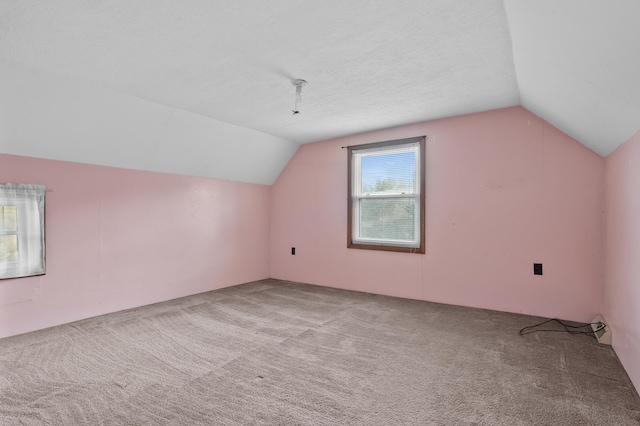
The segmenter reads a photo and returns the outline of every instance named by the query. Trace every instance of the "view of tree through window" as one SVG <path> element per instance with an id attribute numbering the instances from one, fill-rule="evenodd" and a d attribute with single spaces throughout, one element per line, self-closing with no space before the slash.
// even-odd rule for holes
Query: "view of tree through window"
<path id="1" fill-rule="evenodd" d="M 395 240 L 413 240 L 415 233 L 415 224 L 414 207 L 415 201 L 412 199 L 362 199 L 360 206 L 360 236 L 363 238 Z"/>
<path id="2" fill-rule="evenodd" d="M 415 172 L 416 152 L 385 153 L 384 151 L 378 154 L 370 155 L 363 155 L 361 161 L 361 176 L 362 194 L 374 196 L 361 200 L 359 208 L 360 216 L 360 237 L 364 238 L 396 240 L 413 240 L 415 236 L 415 197 L 416 192 Z M 372 198 L 376 196 L 394 196 L 394 198 Z M 404 195 L 408 197 L 401 198 Z"/>

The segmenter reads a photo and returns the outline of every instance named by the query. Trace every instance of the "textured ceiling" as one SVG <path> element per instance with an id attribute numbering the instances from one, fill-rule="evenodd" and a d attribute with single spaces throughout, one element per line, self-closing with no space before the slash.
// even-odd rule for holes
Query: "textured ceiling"
<path id="1" fill-rule="evenodd" d="M 67 148 L 71 160 L 144 169 L 270 183 L 299 144 L 420 121 L 522 104 L 603 156 L 640 130 L 640 25 L 636 25 L 640 2 L 629 0 L 610 2 L 580 0 L 523 2 L 515 0 L 396 0 L 282 0 L 202 1 L 116 0 L 90 3 L 84 0 L 29 1 L 3 0 L 0 6 L 0 76 L 14 97 L 0 100 L 4 122 L 11 128 L 0 134 L 2 152 L 67 159 L 46 146 L 29 147 L 39 135 L 20 128 L 14 122 L 37 124 L 40 117 L 29 109 L 59 109 L 57 118 L 46 123 L 57 127 L 56 145 L 64 145 L 64 131 L 72 125 L 78 102 L 83 102 L 85 123 L 106 124 L 105 114 L 132 109 L 153 117 L 140 124 L 114 114 L 112 126 L 133 126 L 144 138 L 126 158 L 112 151 L 125 142 L 104 139 L 91 142 L 102 145 L 81 155 L 70 144 Z M 277 147 L 278 157 L 273 159 L 273 172 L 246 178 L 206 171 L 205 163 L 191 164 L 184 152 L 199 156 L 229 155 L 235 137 L 249 138 L 241 148 L 250 151 L 251 143 Z M 295 77 L 308 80 L 300 115 L 292 116 Z M 33 91 L 47 81 L 56 88 L 57 97 L 51 98 L 45 90 Z M 171 165 L 171 153 L 182 152 L 184 166 Z M 76 130 L 76 146 L 91 134 L 87 124 L 85 133 Z M 9 103 L 15 100 L 24 107 L 14 110 Z M 251 129 L 254 133 L 239 133 L 238 128 Z M 105 161 L 102 151 L 111 152 Z"/>
<path id="2" fill-rule="evenodd" d="M 121 0 L 100 2 L 57 0 L 53 2 L 29 1 L 3 1 L 0 7 L 3 29 L 0 57 L 234 124 L 254 129 L 301 143 L 433 118 L 519 104 L 519 97 L 504 6 L 500 0 L 439 1 L 337 0 L 308 1 L 290 0 L 196 1 Z M 297 78 L 307 79 L 301 116 L 292 117 L 294 90 L 290 80 Z"/>

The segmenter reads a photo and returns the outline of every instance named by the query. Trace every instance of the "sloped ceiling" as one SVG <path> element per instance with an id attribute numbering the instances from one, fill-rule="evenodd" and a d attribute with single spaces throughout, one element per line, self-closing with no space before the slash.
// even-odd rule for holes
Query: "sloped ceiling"
<path id="1" fill-rule="evenodd" d="M 505 0 L 513 47 L 514 58 L 522 105 L 601 155 L 606 156 L 640 130 L 640 1 L 632 0 L 601 1 L 595 0 L 541 0 L 531 1 Z"/>
<path id="2" fill-rule="evenodd" d="M 609 2 L 577 0 L 524 2 L 516 0 L 398 0 L 316 0 L 170 1 L 146 0 L 113 0 L 106 2 L 59 0 L 54 2 L 3 0 L 0 7 L 0 152 L 268 184 L 274 181 L 299 144 L 410 123 L 521 104 L 603 156 L 608 154 L 640 128 L 640 26 L 633 25 L 640 11 L 636 0 Z M 300 115 L 292 116 L 295 77 L 308 80 Z"/>

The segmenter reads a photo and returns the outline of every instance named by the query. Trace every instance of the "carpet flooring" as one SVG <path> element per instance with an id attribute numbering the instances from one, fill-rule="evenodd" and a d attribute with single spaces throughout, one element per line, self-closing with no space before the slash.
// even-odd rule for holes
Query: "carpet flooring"
<path id="1" fill-rule="evenodd" d="M 587 336 L 552 333 L 517 334 L 521 328 L 540 322 L 542 318 L 381 296 L 275 280 L 264 280 L 103 316 L 0 340 L 0 425 L 520 425 L 640 425 L 640 399 L 612 349 Z"/>

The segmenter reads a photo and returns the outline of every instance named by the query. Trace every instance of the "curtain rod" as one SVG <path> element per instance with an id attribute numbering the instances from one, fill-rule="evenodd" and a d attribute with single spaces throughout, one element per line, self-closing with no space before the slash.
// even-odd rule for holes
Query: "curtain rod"
<path id="1" fill-rule="evenodd" d="M 352 145 L 342 146 L 341 149 L 350 148 L 348 147 L 359 146 L 363 144 L 359 144 L 357 145 Z M 422 135 L 424 136 L 419 136 L 415 138 L 424 137 L 425 141 L 428 139 L 427 135 Z M 403 138 L 406 139 L 413 139 L 411 138 Z"/>

